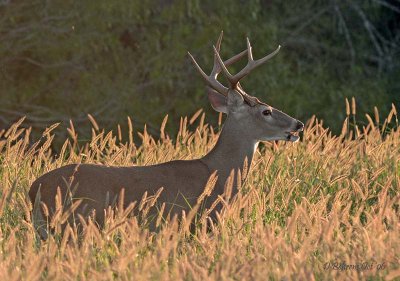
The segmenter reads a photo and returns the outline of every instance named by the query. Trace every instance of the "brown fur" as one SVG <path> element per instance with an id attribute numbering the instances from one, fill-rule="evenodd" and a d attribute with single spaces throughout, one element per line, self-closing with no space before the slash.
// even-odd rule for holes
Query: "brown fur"
<path id="1" fill-rule="evenodd" d="M 257 61 L 252 61 L 252 55 L 248 56 L 252 63 L 248 64 L 245 70 L 230 78 L 231 88 L 226 88 L 216 79 L 224 64 L 218 53 L 222 38 L 222 32 L 215 51 L 214 65 L 211 76 L 207 76 L 201 69 L 192 56 L 190 55 L 196 67 L 210 86 L 208 95 L 213 108 L 228 115 L 217 143 L 213 149 L 201 159 L 184 161 L 173 161 L 152 166 L 140 167 L 110 167 L 88 164 L 64 166 L 48 173 L 37 179 L 33 184 L 28 195 L 33 203 L 37 197 L 47 205 L 50 213 L 55 211 L 55 197 L 59 186 L 63 199 L 69 195 L 69 189 L 73 191 L 72 198 L 84 200 L 75 212 L 84 215 L 90 214 L 91 210 L 96 210 L 96 220 L 102 226 L 104 222 L 104 209 L 110 204 L 110 200 L 118 196 L 122 189 L 125 189 L 125 205 L 134 201 L 140 201 L 146 191 L 151 195 L 157 192 L 160 187 L 164 188 L 159 199 L 159 204 L 165 203 L 167 213 L 178 214 L 183 210 L 189 210 L 196 202 L 212 173 L 217 172 L 218 180 L 205 208 L 209 206 L 224 190 L 224 185 L 232 170 L 236 173 L 233 181 L 236 185 L 238 178 L 237 170 L 241 172 L 241 180 L 245 181 L 246 177 L 243 173 L 244 163 L 250 165 L 259 141 L 280 140 L 298 141 L 298 137 L 291 134 L 291 132 L 302 130 L 303 126 L 301 122 L 245 93 L 238 82 L 253 69 L 267 60 L 278 52 L 279 48 L 273 53 Z M 248 49 L 227 61 L 226 65 L 231 64 L 252 51 L 248 40 Z M 38 216 L 42 216 L 41 212 L 36 212 Z M 265 114 L 268 110 L 272 114 Z"/>

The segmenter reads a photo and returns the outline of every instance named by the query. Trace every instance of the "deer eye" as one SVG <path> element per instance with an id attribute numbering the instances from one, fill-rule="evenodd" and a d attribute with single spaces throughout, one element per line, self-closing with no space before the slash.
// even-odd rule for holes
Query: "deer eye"
<path id="1" fill-rule="evenodd" d="M 269 109 L 267 109 L 262 112 L 262 113 L 264 116 L 268 116 L 272 114 L 272 111 Z"/>

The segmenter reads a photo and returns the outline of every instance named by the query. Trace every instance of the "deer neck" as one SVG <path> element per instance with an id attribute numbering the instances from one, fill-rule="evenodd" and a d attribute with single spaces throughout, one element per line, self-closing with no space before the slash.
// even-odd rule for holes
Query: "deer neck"
<path id="1" fill-rule="evenodd" d="M 224 181 L 234 169 L 236 175 L 239 169 L 243 176 L 243 168 L 246 160 L 248 168 L 250 167 L 254 153 L 258 146 L 258 142 L 250 137 L 247 130 L 245 129 L 240 130 L 237 125 L 237 121 L 232 118 L 232 119 L 228 116 L 215 146 L 209 153 L 202 158 L 202 160 L 208 167 L 210 171 L 217 171 L 219 179 Z M 244 180 L 246 175 L 241 178 Z"/>

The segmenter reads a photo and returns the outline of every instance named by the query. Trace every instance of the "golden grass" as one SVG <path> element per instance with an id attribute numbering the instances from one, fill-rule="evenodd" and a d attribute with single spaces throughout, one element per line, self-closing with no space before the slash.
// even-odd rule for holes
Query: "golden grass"
<path id="1" fill-rule="evenodd" d="M 53 126 L 45 131 L 41 140 L 34 144 L 30 143 L 30 129 L 21 128 L 22 119 L 9 129 L 0 133 L 0 280 L 238 280 L 394 280 L 400 278 L 400 132 L 395 107 L 380 126 L 377 108 L 374 119 L 368 116 L 369 124 L 363 128 L 354 126 L 354 109 L 347 103 L 347 115 L 341 135 L 335 137 L 315 118 L 309 121 L 300 143 L 267 143 L 257 152 L 246 183 L 240 189 L 238 196 L 225 205 L 216 223 L 207 226 L 205 217 L 200 218 L 195 232 L 189 232 L 187 227 L 180 227 L 175 219 L 163 222 L 163 227 L 158 233 L 151 233 L 133 217 L 120 208 L 110 215 L 105 230 L 98 230 L 90 220 L 85 223 L 83 236 L 78 236 L 75 228 L 69 227 L 62 233 L 58 231 L 45 242 L 36 240 L 31 221 L 31 206 L 27 194 L 30 184 L 41 174 L 69 163 L 100 163 L 108 165 L 147 165 L 175 159 L 190 159 L 202 156 L 211 149 L 218 136 L 204 121 L 204 114 L 198 113 L 192 119 L 182 118 L 179 135 L 173 142 L 164 131 L 166 118 L 163 122 L 160 141 L 156 141 L 144 131 L 140 134 L 143 144 L 137 148 L 134 143 L 132 126 L 129 122 L 128 142 L 121 142 L 123 131 L 118 127 L 116 135 L 102 131 L 93 118 L 89 117 L 93 125 L 92 140 L 83 146 L 78 146 L 76 133 L 72 124 L 69 130 L 71 137 L 66 141 L 59 154 L 55 158 L 50 149 Z M 188 130 L 188 122 L 197 124 L 194 131 Z M 191 215 L 185 217 L 190 222 Z"/>

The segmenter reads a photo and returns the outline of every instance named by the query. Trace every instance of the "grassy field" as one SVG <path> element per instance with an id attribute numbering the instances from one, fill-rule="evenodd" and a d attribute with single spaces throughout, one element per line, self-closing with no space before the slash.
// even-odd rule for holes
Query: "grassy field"
<path id="1" fill-rule="evenodd" d="M 200 111 L 191 118 L 182 118 L 179 135 L 172 139 L 161 129 L 161 140 L 155 140 L 145 131 L 139 134 L 143 145 L 135 146 L 136 131 L 130 125 L 127 133 L 118 128 L 113 132 L 104 132 L 89 115 L 93 128 L 92 139 L 83 145 L 79 140 L 72 123 L 69 130 L 70 137 L 56 156 L 50 149 L 53 138 L 53 126 L 46 130 L 36 144 L 30 138 L 30 129 L 23 128 L 23 119 L 7 130 L 0 132 L 0 280 L 358 280 L 400 280 L 400 131 L 397 112 L 394 106 L 387 119 L 379 119 L 378 109 L 365 126 L 355 126 L 355 108 L 348 107 L 342 133 L 334 137 L 316 117 L 308 121 L 301 143 L 265 143 L 257 152 L 246 183 L 239 188 L 239 194 L 228 202 L 221 200 L 224 207 L 218 218 L 218 223 L 211 223 L 205 215 L 195 217 L 187 213 L 183 224 L 179 226 L 176 219 L 162 221 L 160 216 L 161 231 L 152 233 L 134 217 L 128 216 L 129 211 L 118 207 L 114 213 L 110 211 L 105 230 L 98 230 L 90 220 L 83 223 L 84 234 L 78 235 L 75 227 L 69 227 L 63 232 L 58 231 L 69 212 L 58 212 L 50 221 L 56 232 L 46 241 L 37 240 L 31 221 L 31 206 L 27 194 L 30 184 L 41 174 L 69 163 L 101 163 L 107 165 L 148 165 L 174 159 L 190 159 L 202 156 L 210 150 L 219 134 L 204 122 L 204 115 Z M 136 205 L 144 214 L 153 202 L 147 199 Z M 197 227 L 194 231 L 189 231 L 187 226 L 195 218 Z"/>

